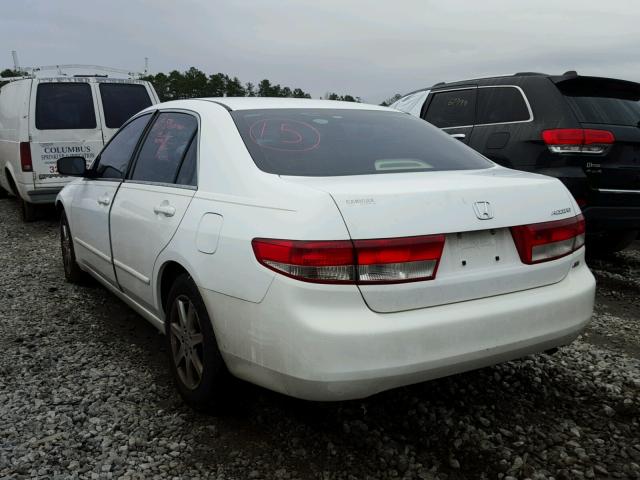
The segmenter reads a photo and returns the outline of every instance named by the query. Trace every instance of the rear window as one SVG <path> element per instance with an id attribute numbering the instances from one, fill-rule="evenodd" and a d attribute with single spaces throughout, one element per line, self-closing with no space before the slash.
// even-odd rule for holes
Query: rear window
<path id="1" fill-rule="evenodd" d="M 577 117 L 579 122 L 586 123 L 632 126 L 640 126 L 640 84 L 617 80 L 579 77 L 575 79 L 560 82 L 556 85 L 564 95 Z"/>
<path id="2" fill-rule="evenodd" d="M 376 174 L 402 172 L 480 169 L 492 166 L 491 162 L 440 130 L 413 116 L 396 112 L 337 109 L 267 109 L 230 112 L 246 145 L 258 168 L 268 173 L 297 176 L 334 176 Z"/>
<path id="3" fill-rule="evenodd" d="M 134 84 L 100 83 L 99 87 L 104 113 L 106 126 L 109 128 L 119 128 L 131 117 L 138 112 L 152 105 L 152 103 L 146 89 L 143 85 Z"/>
<path id="4" fill-rule="evenodd" d="M 83 129 L 96 129 L 96 120 L 91 89 L 89 83 L 40 83 L 37 88 L 36 99 L 36 128 L 40 130 Z"/>

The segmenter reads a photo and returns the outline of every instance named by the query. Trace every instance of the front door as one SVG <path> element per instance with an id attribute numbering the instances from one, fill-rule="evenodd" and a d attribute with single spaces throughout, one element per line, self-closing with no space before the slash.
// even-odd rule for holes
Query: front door
<path id="1" fill-rule="evenodd" d="M 153 289 L 153 274 L 156 259 L 170 241 L 178 227 L 196 191 L 195 177 L 197 165 L 197 138 L 198 122 L 196 116 L 183 112 L 161 112 L 156 118 L 140 150 L 129 177 L 121 186 L 116 197 L 111 214 L 111 233 L 114 263 L 119 285 L 125 293 L 142 305 L 155 311 Z"/>
<path id="2" fill-rule="evenodd" d="M 113 267 L 109 231 L 109 214 L 136 146 L 151 116 L 148 114 L 137 118 L 124 127 L 102 151 L 91 171 L 92 177 L 86 178 L 75 188 L 79 189 L 73 196 L 71 211 L 71 229 L 73 236 L 77 260 L 88 267 L 109 283 L 116 284 L 116 280 Z"/>

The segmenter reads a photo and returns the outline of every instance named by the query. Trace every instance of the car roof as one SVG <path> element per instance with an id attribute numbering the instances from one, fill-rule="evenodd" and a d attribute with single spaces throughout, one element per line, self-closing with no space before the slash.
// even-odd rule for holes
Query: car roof
<path id="1" fill-rule="evenodd" d="M 171 101 L 152 106 L 154 109 L 170 107 L 175 108 L 186 108 L 193 107 L 195 102 L 210 102 L 219 104 L 231 111 L 263 109 L 283 109 L 287 108 L 296 109 L 339 109 L 389 111 L 395 112 L 396 110 L 376 105 L 362 103 L 327 100 L 273 97 L 210 97 L 202 98 Z"/>

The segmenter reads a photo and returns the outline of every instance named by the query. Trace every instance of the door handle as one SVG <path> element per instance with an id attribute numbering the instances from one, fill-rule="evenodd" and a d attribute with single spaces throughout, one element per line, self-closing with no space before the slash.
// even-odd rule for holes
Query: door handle
<path id="1" fill-rule="evenodd" d="M 172 217 L 175 213 L 175 207 L 171 206 L 168 202 L 164 201 L 159 205 L 154 207 L 154 213 L 163 215 L 167 217 Z"/>
<path id="2" fill-rule="evenodd" d="M 108 206 L 110 203 L 110 199 L 107 195 L 103 195 L 105 196 L 102 196 L 97 199 L 97 203 L 101 205 Z"/>
<path id="3" fill-rule="evenodd" d="M 457 133 L 455 134 L 451 134 L 451 137 L 455 138 L 459 140 L 464 140 L 466 138 L 466 134 L 462 133 Z"/>

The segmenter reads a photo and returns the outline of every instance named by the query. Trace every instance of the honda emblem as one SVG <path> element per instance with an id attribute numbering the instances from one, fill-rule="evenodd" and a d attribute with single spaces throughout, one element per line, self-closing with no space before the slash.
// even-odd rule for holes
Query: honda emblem
<path id="1" fill-rule="evenodd" d="M 474 203 L 473 207 L 476 215 L 478 219 L 483 220 L 488 220 L 493 218 L 493 214 L 490 203 L 486 201 L 480 201 Z"/>

